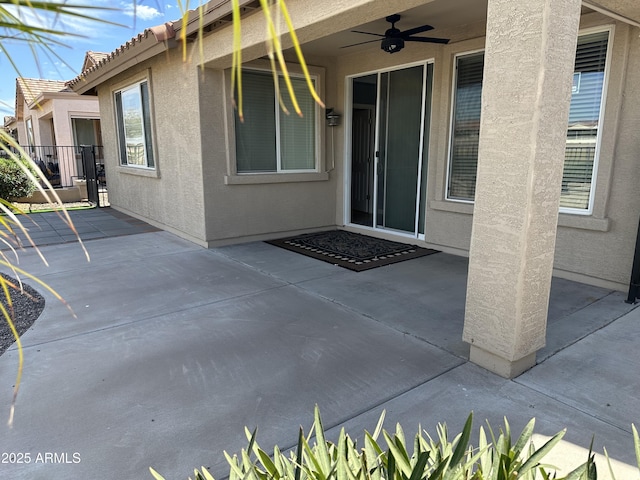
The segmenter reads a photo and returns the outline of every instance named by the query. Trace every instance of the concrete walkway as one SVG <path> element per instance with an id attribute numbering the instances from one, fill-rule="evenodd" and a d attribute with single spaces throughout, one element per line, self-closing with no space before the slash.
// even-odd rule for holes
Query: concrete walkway
<path id="1" fill-rule="evenodd" d="M 108 207 L 100 208 L 69 210 L 68 214 L 72 221 L 77 232 L 83 241 L 148 232 L 159 231 L 159 229 Z M 32 242 L 38 246 L 50 245 L 77 241 L 77 236 L 71 231 L 64 218 L 59 212 L 50 212 L 29 214 L 27 218 L 33 221 L 24 221 L 24 217 L 21 218 L 23 224 L 28 230 Z M 23 233 L 19 233 L 19 238 L 23 245 L 31 244 Z"/>
<path id="2" fill-rule="evenodd" d="M 72 318 L 66 307 L 47 294 L 46 310 L 24 337 L 25 370 L 13 427 L 0 426 L 0 453 L 30 454 L 29 464 L 0 464 L 0 479 L 152 478 L 147 469 L 151 465 L 169 479 L 183 479 L 204 464 L 220 479 L 229 473 L 221 451 L 236 452 L 246 444 L 243 428 L 259 426 L 259 442 L 267 451 L 276 443 L 283 448 L 295 445 L 298 426 L 310 427 L 314 405 L 319 404 L 330 437 L 343 425 L 355 436 L 374 427 L 382 410 L 387 409 L 387 430 L 400 420 L 409 436 L 421 425 L 432 434 L 438 422 L 446 422 L 455 435 L 472 409 L 478 426 L 488 419 L 497 428 L 505 415 L 517 433 L 532 416 L 537 418 L 536 432 L 547 436 L 568 428 L 561 460 L 576 465 L 584 460 L 593 435 L 598 453 L 605 445 L 618 469 L 634 462 L 630 422 L 640 423 L 640 311 L 624 303 L 624 294 L 554 279 L 547 345 L 539 354 L 541 363 L 515 380 L 505 380 L 466 362 L 467 346 L 461 341 L 467 260 L 442 253 L 360 273 L 356 273 L 261 243 L 206 250 L 162 231 L 87 241 L 92 261 L 87 264 L 77 243 L 66 243 L 42 247 L 51 265 L 45 268 L 31 249 L 21 253 L 21 266 L 53 286 L 72 306 L 78 318 Z M 18 355 L 13 347 L 0 357 L 0 417 L 8 417 Z M 606 464 L 600 463 L 599 473 L 605 478 Z M 619 479 L 638 478 L 627 473 Z"/>

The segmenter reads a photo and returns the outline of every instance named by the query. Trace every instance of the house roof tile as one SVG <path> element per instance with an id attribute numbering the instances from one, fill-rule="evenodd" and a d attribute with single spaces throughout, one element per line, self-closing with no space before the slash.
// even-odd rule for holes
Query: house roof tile
<path id="1" fill-rule="evenodd" d="M 71 88 L 83 81 L 86 76 L 108 64 L 125 53 L 150 36 L 154 37 L 156 42 L 160 42 L 168 40 L 175 37 L 175 32 L 172 21 L 159 26 L 148 28 L 119 47 L 111 53 L 88 52 L 83 67 L 83 71 L 75 78 L 66 82 L 66 85 Z"/>
<path id="2" fill-rule="evenodd" d="M 105 75 L 111 69 L 115 69 L 132 55 L 144 58 L 139 54 L 164 42 L 166 48 L 174 47 L 179 36 L 186 38 L 201 28 L 208 33 L 214 27 L 226 24 L 231 21 L 231 0 L 211 0 L 205 4 L 203 12 L 199 9 L 189 10 L 186 15 L 186 23 L 181 19 L 146 29 L 109 54 L 98 54 L 95 64 L 89 65 L 75 78 L 67 82 L 68 86 L 80 93 L 88 93 L 99 82 L 98 78 Z M 241 11 L 245 13 L 259 8 L 260 2 L 256 0 L 239 0 Z M 160 51 L 156 49 L 150 54 L 155 55 Z M 181 32 L 186 27 L 186 31 Z"/>
<path id="3" fill-rule="evenodd" d="M 28 105 L 30 104 L 42 94 L 47 93 L 70 92 L 71 90 L 64 81 L 41 79 L 33 79 L 20 77 L 16 79 L 17 81 L 17 89 L 16 94 L 20 91 Z"/>

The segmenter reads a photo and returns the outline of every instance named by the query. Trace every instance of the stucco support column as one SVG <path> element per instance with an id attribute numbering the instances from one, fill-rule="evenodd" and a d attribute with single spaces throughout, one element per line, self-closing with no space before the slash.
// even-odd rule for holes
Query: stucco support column
<path id="1" fill-rule="evenodd" d="M 554 253 L 569 106 L 581 4 L 580 0 L 489 0 L 477 178 L 463 339 L 470 344 L 470 360 L 504 377 L 512 378 L 534 365 L 536 351 L 545 345 L 546 323 Z"/>

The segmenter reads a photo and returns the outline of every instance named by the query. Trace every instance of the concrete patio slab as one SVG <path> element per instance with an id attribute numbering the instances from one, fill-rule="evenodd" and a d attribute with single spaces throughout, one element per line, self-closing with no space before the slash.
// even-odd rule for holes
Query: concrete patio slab
<path id="1" fill-rule="evenodd" d="M 72 221 L 76 230 L 84 240 L 124 235 L 131 235 L 139 233 L 160 231 L 159 229 L 109 208 L 91 208 L 93 209 L 68 210 L 67 214 Z M 54 211 L 49 212 L 33 213 L 23 218 L 23 225 L 28 229 L 29 235 L 34 243 L 39 246 L 73 242 L 77 241 L 77 237 L 71 232 L 63 213 Z M 23 233 L 19 233 L 18 237 L 23 244 L 30 244 Z"/>
<path id="2" fill-rule="evenodd" d="M 408 438 L 415 435 L 420 424 L 424 430 L 435 436 L 437 423 L 446 423 L 451 438 L 462 430 L 465 421 L 470 412 L 474 413 L 474 428 L 470 443 L 477 446 L 479 426 L 483 426 L 487 432 L 487 421 L 497 434 L 507 417 L 515 439 L 531 418 L 535 418 L 536 446 L 540 447 L 550 437 L 566 428 L 561 449 L 546 459 L 552 465 L 564 466 L 564 474 L 586 461 L 591 440 L 594 436 L 594 451 L 598 453 L 598 479 L 610 478 L 605 458 L 602 454 L 604 446 L 610 454 L 618 479 L 630 479 L 638 477 L 633 448 L 633 442 L 629 423 L 622 429 L 566 403 L 563 398 L 559 398 L 552 392 L 562 387 L 562 378 L 547 377 L 546 391 L 540 391 L 524 382 L 503 379 L 470 363 L 466 363 L 369 412 L 340 425 L 356 435 L 366 429 L 372 432 L 383 409 L 386 411 L 385 428 L 392 432 L 398 422 L 402 425 Z M 601 386 L 606 377 L 597 377 L 582 385 L 582 391 L 586 393 L 592 388 Z M 544 363 L 533 368 L 532 373 L 543 367 Z M 335 429 L 329 433 L 335 437 L 338 433 Z"/>
<path id="3" fill-rule="evenodd" d="M 567 426 L 567 448 L 577 452 L 570 462 L 582 461 L 594 433 L 598 450 L 605 444 L 616 462 L 633 462 L 630 422 L 640 423 L 638 405 L 640 353 L 640 313 L 623 302 L 623 294 L 556 279 L 552 287 L 547 351 L 540 355 L 541 363 L 514 381 L 502 379 L 466 362 L 465 344 L 461 341 L 467 259 L 439 254 L 359 273 L 349 271 L 259 242 L 206 250 L 162 231 L 93 240 L 85 242 L 92 259 L 88 264 L 76 242 L 42 247 L 51 265 L 45 268 L 32 248 L 21 253 L 21 267 L 37 275 L 65 296 L 79 315 L 76 320 L 49 293 L 44 313 L 24 336 L 26 365 L 13 428 L 1 427 L 0 452 L 55 453 L 69 462 L 0 465 L 0 477 L 14 479 L 147 478 L 150 465 L 170 479 L 185 479 L 194 467 L 209 466 L 218 479 L 229 473 L 221 451 L 236 452 L 246 444 L 243 428 L 259 426 L 260 445 L 269 449 L 276 443 L 284 448 L 294 445 L 299 425 L 309 428 L 316 402 L 332 435 L 344 424 L 354 435 L 373 428 L 381 411 L 386 408 L 388 429 L 400 420 L 408 433 L 420 424 L 432 433 L 437 422 L 445 421 L 456 433 L 472 409 L 478 426 L 487 418 L 497 427 L 505 414 L 516 432 L 534 415 L 541 435 L 551 435 Z M 0 416 L 8 413 L 17 365 L 15 346 L 0 356 Z"/>
<path id="4" fill-rule="evenodd" d="M 141 299 L 135 307 L 127 298 L 113 302 L 124 291 L 106 293 L 113 303 L 88 310 L 84 318 L 70 320 L 62 308 L 50 308 L 23 337 L 27 361 L 15 425 L 0 441 L 0 448 L 36 452 L 53 450 L 81 454 L 82 463 L 52 467 L 46 464 L 11 466 L 4 470 L 13 478 L 41 478 L 59 471 L 62 478 L 83 478 L 97 471 L 114 471 L 113 479 L 145 474 L 150 464 L 173 479 L 182 477 L 188 467 L 209 459 L 222 469 L 222 449 L 244 446 L 243 425 L 260 425 L 261 433 L 272 442 L 293 442 L 298 432 L 290 426 L 303 423 L 317 401 L 329 415 L 347 419 L 380 404 L 461 364 L 462 360 L 299 288 L 236 266 L 228 276 L 229 260 L 213 252 L 201 250 L 180 255 L 185 267 L 194 270 L 189 293 L 206 284 L 210 301 L 193 305 L 167 296 L 153 312 L 147 310 L 150 301 L 141 292 L 151 289 L 169 295 L 177 279 L 164 277 L 164 285 L 133 282 L 125 286 Z M 230 299 L 215 292 L 226 292 L 227 285 L 212 285 L 195 271 L 197 264 L 205 265 L 212 272 L 246 285 Z M 14 348 L 1 357 L 0 378 L 10 379 L 16 368 L 17 353 Z M 50 276 L 62 291 L 77 283 L 78 273 L 68 271 Z M 111 282 L 110 268 L 122 274 L 122 264 L 101 265 L 105 289 Z M 131 268 L 147 269 L 149 258 L 139 258 Z M 9 388 L 0 404 L 0 411 L 8 411 Z M 267 287 L 250 292 L 258 277 Z M 164 262 L 173 261 L 173 255 L 165 255 Z M 159 277 L 153 270 L 149 278 Z M 172 270 L 176 265 L 163 263 Z"/>
<path id="5" fill-rule="evenodd" d="M 611 425 L 628 431 L 633 421 L 640 428 L 640 350 L 640 310 L 634 310 L 607 327 L 597 331 L 578 342 L 569 349 L 564 349 L 534 369 L 520 376 L 518 382 L 546 395 L 551 396 L 572 407 Z"/>

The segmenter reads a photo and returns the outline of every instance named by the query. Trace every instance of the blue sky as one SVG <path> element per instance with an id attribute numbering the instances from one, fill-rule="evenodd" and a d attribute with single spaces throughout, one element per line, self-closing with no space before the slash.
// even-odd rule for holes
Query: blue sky
<path id="1" fill-rule="evenodd" d="M 41 14 L 36 19 L 26 8 L 22 13 L 22 17 L 30 23 L 49 27 L 81 36 L 61 38 L 66 46 L 53 46 L 54 50 L 61 60 L 39 50 L 37 61 L 29 48 L 23 44 L 5 39 L 0 40 L 18 68 L 21 76 L 29 78 L 44 78 L 54 80 L 70 80 L 78 74 L 83 62 L 86 51 L 111 52 L 147 28 L 180 18 L 179 0 L 136 0 L 134 16 L 134 0 L 121 1 L 115 0 L 73 0 L 70 4 L 79 5 L 83 4 L 118 9 L 113 11 L 99 10 L 86 10 L 82 12 L 123 26 L 118 26 L 82 19 L 67 18 L 63 19 L 47 18 Z M 18 75 L 4 52 L 0 52 L 0 117 L 14 114 L 15 94 L 15 79 Z M 198 4 L 194 3 L 190 8 L 196 8 Z M 0 38 L 5 34 L 0 30 Z M 65 0 L 56 0 L 60 3 Z"/>

